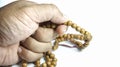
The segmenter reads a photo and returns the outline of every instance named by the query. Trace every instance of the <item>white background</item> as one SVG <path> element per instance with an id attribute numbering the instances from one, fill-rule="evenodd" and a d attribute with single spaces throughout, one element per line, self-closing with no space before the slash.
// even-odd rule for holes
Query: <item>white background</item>
<path id="1" fill-rule="evenodd" d="M 77 49 L 73 49 L 62 47 L 61 47 L 56 51 L 55 52 L 56 56 L 58 59 L 58 63 L 57 67 L 120 67 L 120 29 L 119 31 L 120 27 L 120 4 L 119 0 L 32 0 L 40 3 L 52 3 L 57 5 L 58 7 L 63 13 L 66 16 L 77 24 L 89 31 L 93 36 L 93 38 L 90 44 L 87 48 L 82 51 L 78 51 Z M 0 0 L 0 6 L 2 6 L 8 3 L 14 1 L 12 0 Z M 32 63 L 29 67 L 33 67 Z M 71 32 L 75 31 L 74 30 L 71 31 Z M 70 30 L 68 31 L 69 32 L 70 32 Z M 15 67 L 17 66 L 12 66 Z M 73 32 L 75 33 L 77 32 Z"/>

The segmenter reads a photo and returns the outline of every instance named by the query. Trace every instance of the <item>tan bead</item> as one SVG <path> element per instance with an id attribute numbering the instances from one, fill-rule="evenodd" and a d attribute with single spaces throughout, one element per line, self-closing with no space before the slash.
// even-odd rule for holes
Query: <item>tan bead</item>
<path id="1" fill-rule="evenodd" d="M 84 39 L 89 41 L 93 38 L 92 37 L 89 33 L 89 35 L 85 35 Z"/>
<path id="2" fill-rule="evenodd" d="M 50 58 L 55 58 L 55 55 L 54 54 L 50 54 Z"/>
<path id="3" fill-rule="evenodd" d="M 74 35 L 72 34 L 70 34 L 70 38 L 74 38 Z"/>
<path id="4" fill-rule="evenodd" d="M 57 46 L 58 45 L 58 41 L 55 41 L 54 44 L 54 46 Z"/>
<path id="5" fill-rule="evenodd" d="M 70 21 L 66 23 L 68 24 L 66 25 L 71 26 L 72 24 L 72 22 Z"/>
<path id="6" fill-rule="evenodd" d="M 89 44 L 89 42 L 85 42 L 84 45 L 84 47 L 87 47 Z"/>
<path id="7" fill-rule="evenodd" d="M 56 67 L 53 65 L 49 65 L 49 67 Z"/>
<path id="8" fill-rule="evenodd" d="M 60 37 L 61 41 L 62 41 L 66 40 L 62 37 L 61 39 Z"/>
<path id="9" fill-rule="evenodd" d="M 51 63 L 52 59 L 50 58 L 46 60 L 48 61 L 46 62 L 50 61 Z"/>
<path id="10" fill-rule="evenodd" d="M 46 58 L 46 60 L 50 58 L 48 55 L 44 58 Z"/>
<path id="11" fill-rule="evenodd" d="M 36 64 L 36 67 L 40 67 L 40 64 Z"/>
<path id="12" fill-rule="evenodd" d="M 87 31 L 85 31 L 84 35 L 89 35 L 89 32 Z"/>
<path id="13" fill-rule="evenodd" d="M 76 31 L 80 31 L 81 28 L 78 26 L 76 27 Z"/>
<path id="14" fill-rule="evenodd" d="M 63 24 L 68 26 L 68 23 L 72 22 L 70 21 L 68 21 Z"/>
<path id="15" fill-rule="evenodd" d="M 53 61 L 56 62 L 57 62 L 57 58 L 54 58 Z"/>
<path id="16" fill-rule="evenodd" d="M 53 28 L 56 28 L 56 26 L 57 25 L 53 24 L 52 23 L 51 28 L 55 29 Z"/>
<path id="17" fill-rule="evenodd" d="M 67 34 L 65 34 L 64 33 L 63 38 L 66 38 L 67 36 Z"/>
<path id="18" fill-rule="evenodd" d="M 85 29 L 82 28 L 80 31 L 80 33 L 84 34 L 85 33 Z"/>
<path id="19" fill-rule="evenodd" d="M 80 42 L 78 42 L 78 47 L 82 47 L 82 43 Z"/>
<path id="20" fill-rule="evenodd" d="M 50 63 L 55 66 L 56 66 L 57 62 L 53 61 Z"/>
<path id="21" fill-rule="evenodd" d="M 68 22 L 65 22 L 64 25 L 67 25 Z"/>
<path id="22" fill-rule="evenodd" d="M 47 54 L 50 55 L 51 53 L 51 51 L 48 51 Z"/>
<path id="23" fill-rule="evenodd" d="M 56 50 L 58 47 L 58 45 L 56 45 L 51 48 L 54 50 Z"/>
<path id="24" fill-rule="evenodd" d="M 40 60 L 38 60 L 34 63 L 39 64 L 40 64 Z"/>
<path id="25" fill-rule="evenodd" d="M 81 34 L 80 40 L 84 40 L 84 36 L 82 35 Z"/>
<path id="26" fill-rule="evenodd" d="M 22 63 L 22 67 L 27 67 L 27 63 Z"/>
<path id="27" fill-rule="evenodd" d="M 44 63 L 43 62 L 42 67 L 47 67 L 47 65 L 48 64 Z"/>
<path id="28" fill-rule="evenodd" d="M 72 24 L 71 27 L 76 29 L 77 25 L 78 24 Z"/>
<path id="29" fill-rule="evenodd" d="M 70 39 L 71 38 L 69 33 L 68 35 L 67 33 L 67 39 Z"/>
<path id="30" fill-rule="evenodd" d="M 71 42 L 75 44 L 76 44 L 76 40 L 72 39 L 71 38 Z"/>
<path id="31" fill-rule="evenodd" d="M 51 62 L 47 61 L 49 62 L 46 62 L 48 66 L 51 65 Z"/>
<path id="32" fill-rule="evenodd" d="M 81 35 L 79 35 L 75 38 L 80 39 L 81 37 Z"/>
<path id="33" fill-rule="evenodd" d="M 61 39 L 59 38 L 56 40 L 59 42 L 61 42 Z"/>
<path id="34" fill-rule="evenodd" d="M 78 38 L 78 34 L 75 34 L 74 37 L 77 38 Z"/>

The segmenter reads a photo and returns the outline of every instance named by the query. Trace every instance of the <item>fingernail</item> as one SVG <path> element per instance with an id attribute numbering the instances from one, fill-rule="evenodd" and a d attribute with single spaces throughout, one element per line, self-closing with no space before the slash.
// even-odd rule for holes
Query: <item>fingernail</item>
<path id="1" fill-rule="evenodd" d="M 60 36 L 61 35 L 65 33 L 67 29 L 68 28 L 64 25 L 60 25 L 59 27 L 58 25 L 57 32 Z"/>
<path id="2" fill-rule="evenodd" d="M 67 30 L 67 26 L 65 26 L 62 28 L 62 32 L 65 33 Z"/>
<path id="3" fill-rule="evenodd" d="M 19 53 L 23 51 L 22 50 L 19 46 L 18 51 Z"/>

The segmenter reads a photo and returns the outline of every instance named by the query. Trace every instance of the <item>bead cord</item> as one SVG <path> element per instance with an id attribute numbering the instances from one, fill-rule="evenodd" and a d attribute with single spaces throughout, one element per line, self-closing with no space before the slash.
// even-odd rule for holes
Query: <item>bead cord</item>
<path id="1" fill-rule="evenodd" d="M 70 41 L 70 42 L 75 44 L 73 47 L 76 47 L 77 45 L 78 49 L 82 49 L 88 46 L 90 41 L 91 41 L 92 37 L 90 33 L 84 29 L 80 27 L 76 24 L 71 21 L 66 21 L 68 22 L 63 23 L 63 25 L 70 26 L 80 33 L 81 34 L 66 34 L 60 35 L 57 37 L 56 38 L 53 46 L 52 49 L 55 50 L 59 47 L 59 43 L 63 41 Z M 35 67 L 56 67 L 57 63 L 57 59 L 56 59 L 54 54 L 50 51 L 46 51 L 48 52 L 44 53 L 44 57 L 45 61 L 44 63 L 40 64 L 40 59 L 35 62 Z M 41 26 L 39 27 L 48 28 L 56 29 L 58 25 L 50 22 L 47 22 L 39 25 Z M 22 67 L 27 67 L 27 63 L 28 62 L 24 61 L 23 60 Z M 72 47 L 66 45 L 62 44 L 64 46 L 66 46 L 72 48 Z M 83 43 L 79 41 L 84 41 L 84 43 Z"/>
<path id="2" fill-rule="evenodd" d="M 22 67 L 27 67 L 27 63 L 24 59 L 22 62 Z"/>
<path id="3" fill-rule="evenodd" d="M 76 31 L 80 32 L 81 34 L 64 34 L 64 35 L 61 35 L 57 37 L 57 38 L 55 39 L 54 46 L 53 46 L 53 50 L 56 50 L 58 47 L 59 42 L 62 42 L 62 41 L 69 41 L 75 44 L 78 46 L 78 48 L 82 49 L 86 47 L 89 45 L 89 43 L 92 38 L 91 34 L 87 31 L 85 29 L 81 28 L 81 27 L 77 26 L 77 24 L 74 23 L 72 23 L 72 21 L 68 21 L 63 24 L 67 26 L 70 26 L 75 29 Z M 85 42 L 83 44 L 80 41 L 77 41 L 77 40 L 81 40 Z M 78 39 L 76 40 L 76 39 Z"/>

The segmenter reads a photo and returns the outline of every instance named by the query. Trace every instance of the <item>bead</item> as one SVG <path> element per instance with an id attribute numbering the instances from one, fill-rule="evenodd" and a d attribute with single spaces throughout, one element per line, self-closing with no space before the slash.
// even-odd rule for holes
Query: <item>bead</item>
<path id="1" fill-rule="evenodd" d="M 93 37 L 89 34 L 90 35 L 87 35 L 83 38 L 86 40 L 90 41 L 92 38 Z"/>
<path id="2" fill-rule="evenodd" d="M 57 60 L 58 59 L 54 58 L 53 61 L 57 62 Z"/>
<path id="3" fill-rule="evenodd" d="M 56 26 L 57 25 L 53 24 L 52 23 L 51 28 L 55 29 L 53 28 L 56 28 Z"/>
<path id="4" fill-rule="evenodd" d="M 59 42 L 64 41 L 64 39 L 62 36 L 61 38 L 57 39 L 61 41 Z"/>
<path id="5" fill-rule="evenodd" d="M 53 60 L 50 58 L 46 60 L 49 61 L 51 62 Z"/>
<path id="6" fill-rule="evenodd" d="M 76 24 L 72 24 L 71 27 L 76 29 L 77 25 Z"/>
<path id="7" fill-rule="evenodd" d="M 36 67 L 40 67 L 40 64 L 36 64 Z"/>
<path id="8" fill-rule="evenodd" d="M 74 37 L 77 38 L 78 38 L 78 34 L 75 34 Z"/>
<path id="9" fill-rule="evenodd" d="M 70 21 L 66 23 L 68 24 L 66 25 L 71 26 L 72 24 L 72 22 Z"/>
<path id="10" fill-rule="evenodd" d="M 72 44 L 73 43 L 75 43 L 77 42 L 73 39 L 71 39 Z"/>
<path id="11" fill-rule="evenodd" d="M 72 34 L 68 34 L 70 35 L 70 38 L 72 38 Z"/>
<path id="12" fill-rule="evenodd" d="M 40 64 L 40 60 L 38 60 L 34 63 L 39 64 Z"/>
<path id="13" fill-rule="evenodd" d="M 47 67 L 47 65 L 48 64 L 44 63 L 43 62 L 42 67 Z"/>
<path id="14" fill-rule="evenodd" d="M 58 45 L 56 45 L 51 48 L 54 50 L 56 50 L 58 47 Z"/>
<path id="15" fill-rule="evenodd" d="M 68 35 L 67 33 L 67 39 L 70 39 L 71 38 L 69 33 Z"/>
<path id="16" fill-rule="evenodd" d="M 68 21 L 64 23 L 64 25 L 68 25 L 67 24 Z"/>
<path id="17" fill-rule="evenodd" d="M 53 65 L 56 66 L 57 63 L 54 61 L 50 63 Z"/>
<path id="18" fill-rule="evenodd" d="M 47 61 L 49 62 L 46 62 L 48 66 L 51 65 L 51 62 Z"/>
<path id="19" fill-rule="evenodd" d="M 55 41 L 54 44 L 54 46 L 58 46 L 58 41 Z"/>
<path id="20" fill-rule="evenodd" d="M 48 55 L 44 58 L 46 58 L 46 60 L 50 58 Z"/>
<path id="21" fill-rule="evenodd" d="M 47 53 L 48 55 L 51 54 L 51 51 L 48 51 Z"/>
<path id="22" fill-rule="evenodd" d="M 63 41 L 59 38 L 56 40 L 59 42 Z"/>
<path id="23" fill-rule="evenodd" d="M 86 42 L 83 44 L 85 48 L 86 47 L 89 45 L 89 42 Z"/>
<path id="24" fill-rule="evenodd" d="M 50 58 L 54 58 L 56 56 L 54 54 L 50 54 Z"/>
<path id="25" fill-rule="evenodd" d="M 79 35 L 75 38 L 80 39 L 81 37 L 81 35 Z"/>
<path id="26" fill-rule="evenodd" d="M 80 40 L 84 40 L 84 36 L 82 35 L 81 34 Z"/>
<path id="27" fill-rule="evenodd" d="M 22 67 L 27 67 L 27 63 L 22 63 Z"/>
<path id="28" fill-rule="evenodd" d="M 72 21 L 68 21 L 63 24 L 68 26 L 68 23 Z"/>
<path id="29" fill-rule="evenodd" d="M 67 34 L 65 34 L 64 33 L 63 38 L 66 38 L 67 36 Z"/>
<path id="30" fill-rule="evenodd" d="M 89 35 L 89 32 L 87 31 L 85 31 L 84 35 Z"/>
<path id="31" fill-rule="evenodd" d="M 80 31 L 81 28 L 78 26 L 76 27 L 76 31 Z"/>
<path id="32" fill-rule="evenodd" d="M 78 47 L 82 47 L 82 43 L 80 42 L 76 43 L 78 44 Z"/>
<path id="33" fill-rule="evenodd" d="M 85 32 L 86 31 L 82 28 L 80 31 L 80 33 L 84 34 Z"/>
<path id="34" fill-rule="evenodd" d="M 49 67 L 56 67 L 53 65 L 49 65 Z"/>

